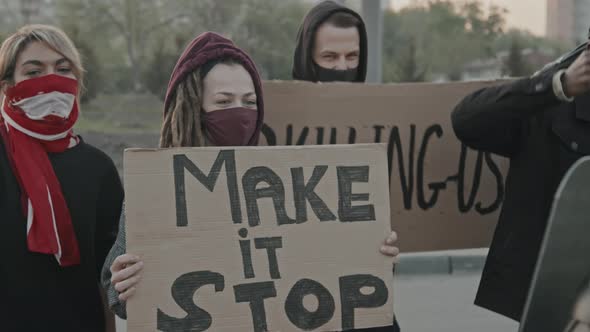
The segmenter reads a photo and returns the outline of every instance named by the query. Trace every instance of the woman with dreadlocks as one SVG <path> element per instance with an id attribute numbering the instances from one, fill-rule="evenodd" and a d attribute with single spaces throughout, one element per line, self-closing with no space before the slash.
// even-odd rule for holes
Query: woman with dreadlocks
<path id="1" fill-rule="evenodd" d="M 160 148 L 214 146 L 250 146 L 257 145 L 263 122 L 264 110 L 261 80 L 254 63 L 248 55 L 229 40 L 215 33 L 207 32 L 194 39 L 185 50 L 179 59 L 172 73 L 165 98 L 164 119 L 161 132 Z M 125 252 L 125 242 L 124 223 L 121 222 L 119 235 L 103 267 L 102 282 L 107 291 L 110 306 L 120 318 L 126 318 L 125 302 L 134 294 L 137 284 L 140 280 L 143 264 L 140 257 Z M 392 245 L 396 240 L 396 234 L 392 232 L 381 248 L 382 254 L 395 257 L 400 251 Z"/>

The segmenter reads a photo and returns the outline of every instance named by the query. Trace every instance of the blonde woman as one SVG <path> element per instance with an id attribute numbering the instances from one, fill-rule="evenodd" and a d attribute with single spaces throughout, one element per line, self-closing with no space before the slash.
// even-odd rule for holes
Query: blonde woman
<path id="1" fill-rule="evenodd" d="M 98 331 L 102 332 L 112 328 L 112 315 L 108 316 L 101 298 L 100 271 L 106 256 L 115 239 L 123 200 L 123 189 L 115 166 L 108 156 L 86 143 L 72 131 L 79 114 L 78 104 L 84 71 L 77 50 L 69 38 L 55 26 L 31 25 L 20 29 L 4 41 L 0 49 L 0 87 L 4 96 L 0 112 L 0 244 L 3 258 L 0 262 L 0 292 L 3 303 L 1 313 L 3 331 Z"/>

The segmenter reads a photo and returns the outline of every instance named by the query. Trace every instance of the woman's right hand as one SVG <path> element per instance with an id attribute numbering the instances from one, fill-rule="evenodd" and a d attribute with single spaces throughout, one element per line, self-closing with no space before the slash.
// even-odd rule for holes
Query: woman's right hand
<path id="1" fill-rule="evenodd" d="M 110 268 L 111 274 L 111 284 L 119 294 L 119 301 L 125 302 L 136 292 L 136 286 L 141 279 L 143 267 L 143 263 L 138 256 L 130 254 L 123 254 L 116 258 Z"/>

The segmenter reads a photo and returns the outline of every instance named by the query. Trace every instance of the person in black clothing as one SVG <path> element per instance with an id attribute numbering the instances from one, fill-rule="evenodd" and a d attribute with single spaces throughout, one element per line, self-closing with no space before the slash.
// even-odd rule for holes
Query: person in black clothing
<path id="1" fill-rule="evenodd" d="M 311 9 L 305 17 L 298 33 L 293 62 L 292 76 L 294 80 L 317 82 L 346 82 L 361 83 L 365 82 L 367 70 L 367 56 L 368 52 L 366 27 L 362 18 L 356 11 L 329 0 L 321 2 Z M 395 318 L 392 326 L 378 328 L 353 330 L 359 332 L 395 332 L 400 330 L 397 320 Z"/>
<path id="2" fill-rule="evenodd" d="M 538 256 L 554 195 L 562 178 L 571 165 L 580 158 L 590 154 L 590 52 L 584 51 L 573 63 L 564 69 L 562 64 L 551 66 L 530 77 L 497 86 L 482 89 L 469 95 L 458 104 L 452 114 L 452 122 L 456 135 L 463 143 L 472 148 L 497 154 L 510 159 L 510 166 L 506 180 L 506 195 L 485 266 L 475 304 L 515 320 L 520 320 Z"/>
<path id="3" fill-rule="evenodd" d="M 296 47 L 294 55 L 292 75 L 294 80 L 317 82 L 329 82 L 333 81 L 352 82 L 365 82 L 367 67 L 367 35 L 364 22 L 359 14 L 352 10 L 333 1 L 324 1 L 315 6 L 305 17 L 298 34 Z"/>
<path id="4" fill-rule="evenodd" d="M 78 116 L 78 102 L 83 70 L 78 52 L 68 37 L 60 30 L 51 26 L 34 25 L 23 27 L 4 41 L 0 50 L 0 87 L 4 96 L 0 112 L 0 251 L 4 253 L 0 266 L 0 320 L 3 331 L 24 331 L 97 332 L 114 331 L 114 319 L 101 297 L 100 278 L 101 267 L 116 237 L 123 198 L 123 190 L 117 170 L 109 157 L 73 134 L 72 128 Z"/>

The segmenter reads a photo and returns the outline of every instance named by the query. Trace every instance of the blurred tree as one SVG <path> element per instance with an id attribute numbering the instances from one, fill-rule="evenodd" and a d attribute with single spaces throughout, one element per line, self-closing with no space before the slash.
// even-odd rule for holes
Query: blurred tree
<path id="1" fill-rule="evenodd" d="M 309 8 L 300 2 L 291 0 L 287 1 L 254 0 L 254 6 L 250 6 L 250 14 L 246 16 L 245 25 L 248 29 L 241 29 L 236 35 L 236 42 L 246 50 L 255 60 L 265 78 L 270 79 L 277 79 L 290 80 L 292 76 L 293 55 L 296 44 L 297 33 L 305 15 Z M 268 28 L 274 26 L 282 28 Z"/>
<path id="2" fill-rule="evenodd" d="M 172 53 L 164 47 L 164 42 L 162 39 L 160 42 L 161 47 L 156 48 L 155 53 L 149 64 L 146 68 L 144 75 L 144 81 L 147 88 L 150 92 L 157 96 L 162 100 L 164 100 L 168 83 L 173 69 L 179 56 L 180 51 Z"/>
<path id="3" fill-rule="evenodd" d="M 11 33 L 20 27 L 26 24 L 55 24 L 53 8 L 54 6 L 54 0 L 0 0 L 0 30 L 3 30 L 7 33 Z"/>
<path id="4" fill-rule="evenodd" d="M 132 69 L 133 84 L 135 92 L 143 89 L 142 82 L 142 74 L 149 58 L 146 53 L 154 50 L 147 47 L 151 37 L 157 32 L 168 27 L 173 27 L 175 23 L 188 18 L 187 13 L 179 6 L 172 6 L 168 3 L 156 0 L 113 0 L 99 5 L 95 1 L 96 10 L 109 22 L 114 26 L 124 39 L 127 53 L 127 58 Z"/>
<path id="5" fill-rule="evenodd" d="M 187 9 L 191 14 L 193 24 L 192 33 L 187 39 L 192 38 L 196 35 L 195 31 L 216 31 L 231 39 L 240 47 L 249 53 L 255 61 L 263 77 L 270 79 L 290 79 L 292 60 L 298 29 L 310 5 L 298 0 L 284 0 L 280 1 L 266 0 L 227 0 L 221 1 L 209 0 L 193 1 Z"/>
<path id="6" fill-rule="evenodd" d="M 418 56 L 418 52 L 415 39 L 411 38 L 406 42 L 402 43 L 406 46 L 401 50 L 401 54 L 396 64 L 392 66 L 391 62 L 388 62 L 389 66 L 385 68 L 385 76 L 387 81 L 411 82 L 421 82 L 425 81 L 426 67 L 420 63 L 420 60 Z"/>
<path id="7" fill-rule="evenodd" d="M 165 2 L 157 0 L 115 0 L 103 1 L 81 0 L 56 0 L 60 6 L 60 16 L 62 25 L 84 25 L 88 22 L 80 22 L 79 17 L 84 17 L 92 24 L 86 28 L 87 38 L 91 38 L 99 34 L 107 37 L 107 51 L 124 51 L 126 63 L 129 69 L 126 74 L 131 75 L 132 89 L 139 92 L 144 89 L 142 77 L 154 49 L 155 35 L 164 30 L 168 31 L 177 28 L 179 24 L 188 19 L 188 15 L 181 4 L 186 1 Z"/>
<path id="8" fill-rule="evenodd" d="M 469 1 L 460 6 L 449 0 L 431 0 L 424 6 L 413 6 L 407 7 L 397 12 L 389 12 L 385 14 L 384 35 L 386 35 L 384 49 L 384 59 L 386 70 L 384 78 L 389 81 L 409 81 L 433 79 L 440 75 L 452 80 L 460 79 L 463 66 L 468 62 L 477 58 L 490 56 L 494 54 L 493 43 L 495 39 L 503 33 L 505 11 L 497 7 L 490 7 L 486 14 L 479 1 Z"/>
<path id="9" fill-rule="evenodd" d="M 520 45 L 524 49 L 545 50 L 551 53 L 558 54 L 565 53 L 569 48 L 566 43 L 555 41 L 534 35 L 526 31 L 515 29 L 511 29 L 500 35 L 494 40 L 494 48 L 495 52 L 509 50 L 514 40 L 518 39 Z"/>
<path id="10" fill-rule="evenodd" d="M 85 40 L 78 25 L 67 24 L 61 27 L 70 38 L 78 50 L 85 70 L 83 83 L 84 87 L 81 99 L 81 103 L 86 103 L 96 97 L 98 93 L 103 90 L 102 77 L 102 66 L 95 52 L 94 45 Z"/>
<path id="11" fill-rule="evenodd" d="M 160 95 L 165 88 L 174 64 L 188 41 L 204 31 L 215 31 L 232 39 L 252 56 L 264 77 L 270 79 L 290 79 L 292 57 L 298 28 L 309 6 L 299 0 L 274 1 L 270 0 L 226 0 L 222 1 L 210 0 L 173 0 L 164 2 L 156 0 L 118 0 L 102 1 L 80 0 L 56 0 L 58 8 L 58 15 L 61 26 L 77 27 L 82 37 L 92 41 L 98 58 L 104 63 L 103 73 L 110 79 L 104 81 L 105 91 L 147 90 Z M 80 21 L 80 17 L 87 18 L 84 22 Z"/>
<path id="12" fill-rule="evenodd" d="M 103 79 L 99 81 L 103 92 L 124 92 L 134 90 L 146 90 L 161 96 L 167 85 L 171 69 L 188 41 L 204 31 L 216 31 L 232 39 L 252 56 L 265 79 L 290 79 L 293 52 L 298 29 L 311 3 L 299 0 L 197 0 L 100 0 L 45 0 L 53 4 L 58 23 L 67 31 L 78 30 L 77 41 L 86 41 L 97 58 Z M 449 0 L 431 0 L 420 6 L 409 6 L 397 12 L 385 12 L 384 17 L 384 81 L 414 81 L 438 79 L 460 79 L 465 65 L 473 60 L 497 56 L 498 51 L 508 51 L 514 31 L 504 32 L 506 11 L 498 7 L 485 7 L 481 1 L 470 0 L 460 3 Z M 546 47 L 543 39 L 527 35 L 521 39 L 523 49 L 535 44 Z M 18 0 L 0 0 L 11 3 L 18 10 Z"/>
<path id="13" fill-rule="evenodd" d="M 81 99 L 81 103 L 86 103 L 95 98 L 102 88 L 102 67 L 96 56 L 94 51 L 90 44 L 85 41 L 79 40 L 81 41 L 74 41 L 80 53 L 85 70 L 86 70 L 84 78 L 84 90 Z"/>
<path id="14" fill-rule="evenodd" d="M 512 77 L 521 77 L 530 74 L 531 70 L 525 61 L 523 55 L 523 49 L 520 42 L 517 38 L 513 38 L 511 46 L 509 52 L 507 60 L 506 58 L 504 73 Z"/>
<path id="15" fill-rule="evenodd" d="M 262 76 L 267 79 L 290 79 L 292 56 L 295 45 L 295 41 L 299 25 L 307 9 L 306 5 L 297 0 L 276 1 L 268 0 L 229 0 L 223 1 L 203 0 L 186 3 L 185 12 L 192 18 L 186 24 L 186 29 L 174 31 L 169 34 L 161 36 L 153 51 L 153 55 L 144 77 L 148 90 L 163 98 L 171 72 L 179 55 L 188 42 L 203 31 L 215 31 L 231 39 L 254 59 Z M 270 27 L 281 27 L 275 29 Z"/>

